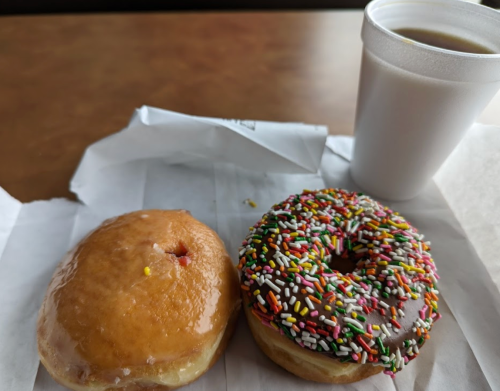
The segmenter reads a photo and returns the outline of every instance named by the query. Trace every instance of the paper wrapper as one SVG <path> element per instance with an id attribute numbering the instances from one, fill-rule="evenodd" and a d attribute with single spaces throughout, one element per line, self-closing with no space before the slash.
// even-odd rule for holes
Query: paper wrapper
<path id="1" fill-rule="evenodd" d="M 237 263 L 237 249 L 249 226 L 254 224 L 271 205 L 305 188 L 341 187 L 357 190 L 348 175 L 348 163 L 353 139 L 345 137 L 329 137 L 325 150 L 326 128 L 318 126 L 200 118 L 144 107 L 136 112 L 127 128 L 89 147 L 71 183 L 71 189 L 76 192 L 82 204 L 59 199 L 22 204 L 0 191 L 0 327 L 0 391 L 49 391 L 62 390 L 39 364 L 36 348 L 35 324 L 38 309 L 53 271 L 62 256 L 88 232 L 108 217 L 139 209 L 161 208 L 170 209 L 189 209 L 194 216 L 216 230 Z M 433 254 L 441 276 L 439 309 L 443 317 L 432 330 L 432 337 L 421 351 L 420 357 L 413 361 L 393 380 L 381 374 L 351 385 L 332 386 L 303 381 L 288 373 L 267 359 L 256 346 L 242 315 L 235 335 L 226 353 L 209 372 L 184 389 L 245 391 L 264 390 L 427 390 L 478 390 L 499 389 L 500 341 L 495 330 L 500 323 L 500 294 L 435 184 L 431 183 L 421 196 L 411 201 L 390 204 L 404 215 L 432 241 Z M 243 201 L 250 198 L 259 205 L 255 209 Z"/>

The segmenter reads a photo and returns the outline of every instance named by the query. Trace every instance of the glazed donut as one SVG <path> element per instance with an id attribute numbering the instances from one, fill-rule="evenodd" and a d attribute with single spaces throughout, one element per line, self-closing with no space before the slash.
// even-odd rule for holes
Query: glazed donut
<path id="1" fill-rule="evenodd" d="M 347 383 L 357 381 L 382 371 L 392 376 L 417 356 L 428 337 L 433 324 L 439 317 L 436 284 L 438 276 L 430 251 L 430 243 L 400 215 L 363 194 L 337 189 L 323 189 L 290 196 L 284 201 L 274 205 L 250 231 L 239 250 L 241 285 L 245 311 L 254 339 L 266 355 L 289 372 L 309 380 L 331 383 Z"/>
<path id="2" fill-rule="evenodd" d="M 41 361 L 51 376 L 59 383 L 73 390 L 86 391 L 105 391 L 170 390 L 192 382 L 209 369 L 223 352 L 234 329 L 240 304 L 238 276 L 221 240 L 216 233 L 184 211 L 146 210 L 131 213 L 108 220 L 82 240 L 60 263 L 51 281 L 39 314 L 37 331 L 38 349 Z"/>

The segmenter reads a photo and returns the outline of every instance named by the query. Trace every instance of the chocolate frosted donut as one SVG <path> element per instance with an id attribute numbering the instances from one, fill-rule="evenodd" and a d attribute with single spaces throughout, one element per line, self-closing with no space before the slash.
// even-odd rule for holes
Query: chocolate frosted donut
<path id="1" fill-rule="evenodd" d="M 423 242 L 423 236 L 400 215 L 363 194 L 337 189 L 325 189 L 316 191 L 305 190 L 302 194 L 289 196 L 285 201 L 275 205 L 252 227 L 240 250 L 241 285 L 247 318 L 254 336 L 261 349 L 274 361 L 289 371 L 304 378 L 321 382 L 342 383 L 357 381 L 381 371 L 392 376 L 417 356 L 428 337 L 434 321 L 440 318 L 436 285 L 438 275 L 430 252 L 430 242 Z"/>

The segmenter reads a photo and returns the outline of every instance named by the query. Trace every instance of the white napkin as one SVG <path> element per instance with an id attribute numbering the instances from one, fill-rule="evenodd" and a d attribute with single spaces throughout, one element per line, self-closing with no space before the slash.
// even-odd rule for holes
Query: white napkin
<path id="1" fill-rule="evenodd" d="M 200 118 L 144 107 L 135 114 L 128 128 L 89 147 L 72 182 L 72 188 L 85 204 L 59 200 L 36 202 L 22 205 L 4 192 L 0 192 L 0 344 L 0 391 L 61 390 L 38 363 L 35 335 L 36 313 L 53 270 L 63 254 L 91 229 L 108 217 L 133 210 L 153 208 L 184 208 L 218 232 L 236 261 L 236 250 L 246 231 L 274 203 L 305 188 L 342 187 L 356 189 L 347 174 L 352 139 L 329 137 L 328 144 L 337 154 L 324 147 L 327 128 L 300 124 L 282 124 Z M 500 376 L 495 367 L 499 361 L 500 343 L 495 334 L 495 326 L 500 323 L 499 298 L 491 279 L 435 185 L 431 184 L 421 196 L 412 201 L 393 205 L 433 241 L 433 252 L 442 278 L 440 289 L 444 298 L 439 303 L 442 318 L 433 329 L 431 339 L 422 350 L 421 355 L 396 376 L 395 382 L 385 375 L 377 375 L 356 384 L 335 387 L 340 390 L 396 390 L 403 389 L 478 390 L 499 389 Z M 235 336 L 223 358 L 205 375 L 185 389 L 189 390 L 224 389 L 233 391 L 256 390 L 331 390 L 332 386 L 303 381 L 289 374 L 271 362 L 256 346 L 242 317 Z M 254 209 L 244 202 L 249 197 L 259 205 Z"/>
<path id="2" fill-rule="evenodd" d="M 327 127 L 292 123 L 283 123 L 241 120 L 227 120 L 214 118 L 196 117 L 150 107 L 144 106 L 135 112 L 127 128 L 118 133 L 96 142 L 87 149 L 71 183 L 71 190 L 76 193 L 83 202 L 89 203 L 94 193 L 94 188 L 99 186 L 100 173 L 110 166 L 143 159 L 162 158 L 165 163 L 176 164 L 196 161 L 227 162 L 257 171 L 268 172 L 299 173 L 316 172 L 319 166 L 326 139 Z"/>

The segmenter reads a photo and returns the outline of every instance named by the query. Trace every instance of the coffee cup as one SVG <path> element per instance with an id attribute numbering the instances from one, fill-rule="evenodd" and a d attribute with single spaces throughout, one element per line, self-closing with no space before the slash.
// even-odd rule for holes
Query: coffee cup
<path id="1" fill-rule="evenodd" d="M 500 12 L 478 4 L 457 0 L 374 0 L 366 6 L 362 31 L 363 49 L 355 126 L 355 144 L 351 166 L 351 176 L 358 186 L 372 195 L 387 200 L 408 200 L 419 194 L 459 142 L 500 87 Z M 471 53 L 448 49 L 416 41 L 396 32 L 414 30 L 455 38 L 488 49 L 482 53 Z"/>

